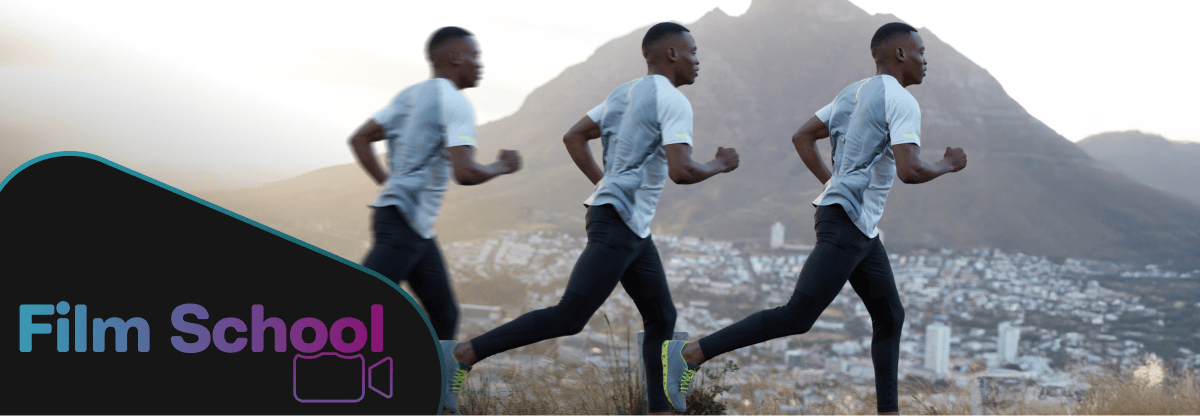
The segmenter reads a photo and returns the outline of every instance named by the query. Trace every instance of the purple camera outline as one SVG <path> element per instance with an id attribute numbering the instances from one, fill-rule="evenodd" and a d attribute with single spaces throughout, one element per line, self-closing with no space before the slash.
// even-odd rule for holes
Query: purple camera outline
<path id="1" fill-rule="evenodd" d="M 295 354 L 293 361 L 293 396 L 298 402 L 305 403 L 356 403 L 365 398 L 365 359 L 361 353 L 351 356 L 347 356 L 334 352 L 322 352 L 315 355 L 309 356 L 301 354 Z M 315 359 L 327 355 L 334 355 L 343 359 L 358 359 L 360 366 L 360 396 L 356 399 L 303 399 L 298 396 L 297 391 L 297 382 L 296 371 L 298 359 Z"/>
<path id="2" fill-rule="evenodd" d="M 357 403 L 365 398 L 365 392 L 368 387 L 373 391 L 389 400 L 393 396 L 394 360 L 390 356 L 380 360 L 367 368 L 365 362 L 365 358 L 361 353 L 349 356 L 334 352 L 323 352 L 313 355 L 296 354 L 293 359 L 293 396 L 298 402 L 305 403 Z M 358 359 L 360 367 L 360 396 L 355 399 L 301 399 L 297 393 L 297 364 L 300 359 L 312 360 L 327 355 L 333 355 L 343 359 Z M 388 362 L 388 391 L 385 393 L 373 386 L 373 370 L 384 363 Z"/>

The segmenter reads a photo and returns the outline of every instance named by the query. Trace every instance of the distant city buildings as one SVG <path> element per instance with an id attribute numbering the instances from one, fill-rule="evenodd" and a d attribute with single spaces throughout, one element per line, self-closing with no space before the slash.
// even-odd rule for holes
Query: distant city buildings
<path id="1" fill-rule="evenodd" d="M 1001 364 L 1013 363 L 1017 360 L 1020 335 L 1020 328 L 1016 326 L 1011 322 L 1006 321 L 999 324 L 999 335 L 997 343 L 997 348 L 999 359 Z"/>
<path id="2" fill-rule="evenodd" d="M 781 222 L 777 222 L 772 225 L 770 235 L 770 248 L 781 248 L 784 244 L 784 239 L 785 227 Z"/>
<path id="3" fill-rule="evenodd" d="M 802 358 L 805 351 L 801 349 L 793 349 L 785 352 L 784 357 L 784 364 L 786 368 L 791 368 L 800 367 L 802 364 Z"/>
<path id="4" fill-rule="evenodd" d="M 949 375 L 949 367 L 951 328 L 943 323 L 938 322 L 926 325 L 925 368 L 936 375 Z"/>
<path id="5" fill-rule="evenodd" d="M 848 368 L 848 364 L 846 360 L 839 358 L 826 358 L 824 369 L 826 373 L 831 374 L 836 374 L 845 373 Z"/>
<path id="6" fill-rule="evenodd" d="M 771 227 L 769 242 L 769 248 L 774 249 L 794 250 L 803 251 L 810 251 L 815 247 L 811 245 L 797 244 L 787 244 L 785 241 L 785 226 L 780 222 L 776 222 Z"/>
<path id="7" fill-rule="evenodd" d="M 467 304 L 460 304 L 461 314 L 463 319 L 471 319 L 483 321 L 498 321 L 502 319 L 504 315 L 504 309 L 498 306 L 494 306 Z"/>

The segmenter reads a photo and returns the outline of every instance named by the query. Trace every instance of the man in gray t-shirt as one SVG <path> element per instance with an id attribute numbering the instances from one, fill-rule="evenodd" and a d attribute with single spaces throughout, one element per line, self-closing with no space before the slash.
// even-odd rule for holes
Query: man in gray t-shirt
<path id="1" fill-rule="evenodd" d="M 445 27 L 435 32 L 429 40 L 427 51 L 434 77 L 403 90 L 358 129 L 349 142 L 359 163 L 382 188 L 378 196 L 370 205 L 373 209 L 373 245 L 362 264 L 397 283 L 406 280 L 424 308 L 440 340 L 454 340 L 458 319 L 458 309 L 440 252 L 434 237 L 434 227 L 450 177 L 464 185 L 473 185 L 485 182 L 497 176 L 514 172 L 520 168 L 520 157 L 516 151 L 501 150 L 497 162 L 482 166 L 474 161 L 475 135 L 475 119 L 473 109 L 459 90 L 477 86 L 481 65 L 475 38 L 463 28 Z M 387 140 L 390 173 L 384 172 L 371 148 L 372 142 Z"/>
<path id="2" fill-rule="evenodd" d="M 649 74 L 621 85 L 575 124 L 563 138 L 572 160 L 595 186 L 592 195 L 585 201 L 588 242 L 570 276 L 562 299 L 553 307 L 530 312 L 458 346 L 446 364 L 459 368 L 454 376 L 448 410 L 456 411 L 456 394 L 472 364 L 489 356 L 539 341 L 578 333 L 620 282 L 633 301 L 643 319 L 645 330 L 643 358 L 648 364 L 659 358 L 659 345 L 673 334 L 676 312 L 668 290 L 662 263 L 648 228 L 667 177 L 680 184 L 692 184 L 738 167 L 738 156 L 732 148 L 719 148 L 713 161 L 701 164 L 691 159 L 692 129 L 692 108 L 676 87 L 693 83 L 700 69 L 695 42 L 686 28 L 675 23 L 660 23 L 649 29 L 641 44 Z M 663 393 L 662 377 L 657 366 L 647 365 L 649 412 L 669 414 L 669 405 Z M 586 142 L 600 137 L 603 148 L 603 171 L 596 163 Z"/>
<path id="3" fill-rule="evenodd" d="M 943 159 L 931 165 L 918 159 L 920 147 L 920 108 L 904 87 L 921 83 L 926 67 L 923 42 L 915 29 L 904 23 L 889 23 L 879 28 L 870 43 L 878 74 L 848 86 L 799 129 L 792 139 L 800 158 L 826 189 L 815 199 L 817 243 L 805 262 L 790 300 L 785 306 L 759 312 L 692 343 L 673 341 L 663 344 L 663 358 L 668 385 L 665 392 L 679 411 L 699 365 L 718 355 L 767 340 L 807 332 L 848 281 L 864 303 L 872 319 L 872 360 L 874 365 L 878 412 L 885 415 L 898 413 L 897 383 L 899 344 L 904 315 L 888 259 L 877 228 L 894 176 L 907 183 L 921 183 L 964 168 L 967 160 L 962 148 L 947 148 Z M 832 143 L 833 171 L 824 164 L 813 143 L 828 136 Z"/>

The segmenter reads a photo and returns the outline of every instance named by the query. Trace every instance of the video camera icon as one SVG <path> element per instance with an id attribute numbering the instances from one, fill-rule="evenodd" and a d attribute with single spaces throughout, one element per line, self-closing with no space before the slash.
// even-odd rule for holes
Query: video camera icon
<path id="1" fill-rule="evenodd" d="M 366 396 L 365 392 L 368 387 L 379 395 L 389 399 L 393 396 L 393 358 L 386 357 L 367 367 L 365 358 L 360 354 L 348 356 L 333 352 L 323 352 L 315 355 L 296 354 L 293 360 L 293 394 L 296 400 L 302 403 L 356 403 L 362 401 Z M 386 379 L 386 392 L 376 385 L 383 384 Z M 386 374 L 383 366 L 386 362 Z"/>

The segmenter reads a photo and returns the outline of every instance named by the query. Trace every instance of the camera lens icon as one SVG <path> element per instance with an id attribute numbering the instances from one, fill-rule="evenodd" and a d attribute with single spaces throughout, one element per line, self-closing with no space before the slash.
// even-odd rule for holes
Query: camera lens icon
<path id="1" fill-rule="evenodd" d="M 314 355 L 296 354 L 293 360 L 293 394 L 296 400 L 302 403 L 356 403 L 364 400 L 367 387 L 388 400 L 393 396 L 393 358 L 386 357 L 367 367 L 365 358 L 360 354 L 348 356 L 333 352 L 324 352 Z"/>

